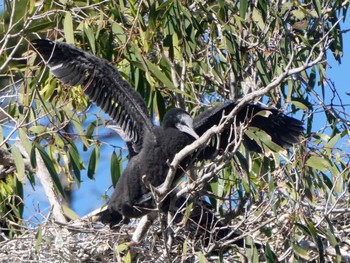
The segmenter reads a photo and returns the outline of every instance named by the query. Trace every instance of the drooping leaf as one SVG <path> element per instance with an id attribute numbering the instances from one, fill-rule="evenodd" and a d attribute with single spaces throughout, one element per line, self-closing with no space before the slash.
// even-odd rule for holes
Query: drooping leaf
<path id="1" fill-rule="evenodd" d="M 42 227 L 40 223 L 37 229 L 37 232 L 35 238 L 36 238 L 36 242 L 35 249 L 38 254 L 41 248 L 42 236 Z"/>
<path id="2" fill-rule="evenodd" d="M 272 251 L 270 246 L 268 242 L 266 245 L 265 253 L 266 261 L 270 263 L 273 263 L 278 262 L 278 259 L 274 252 Z"/>
<path id="3" fill-rule="evenodd" d="M 72 209 L 65 205 L 63 205 L 62 208 L 65 216 L 70 219 L 73 220 L 78 220 L 79 218 L 79 217 Z"/>
<path id="4" fill-rule="evenodd" d="M 208 263 L 209 262 L 203 253 L 199 251 L 200 252 L 197 252 L 198 261 L 201 263 Z"/>
<path id="5" fill-rule="evenodd" d="M 18 179 L 18 180 L 23 182 L 25 177 L 25 169 L 24 160 L 22 155 L 18 148 L 14 145 L 12 145 L 11 150 L 11 151 L 13 155 L 16 167 L 17 173 L 16 171 L 16 175 Z"/>
<path id="6" fill-rule="evenodd" d="M 68 146 L 68 150 L 71 163 L 75 177 L 75 180 L 78 188 L 80 188 L 81 176 L 80 169 L 84 168 L 82 167 L 81 166 L 82 161 L 80 158 L 79 154 L 74 147 Z"/>
<path id="7" fill-rule="evenodd" d="M 64 28 L 65 38 L 67 42 L 67 43 L 74 44 L 74 37 L 73 24 L 72 13 L 69 11 L 67 11 L 65 16 L 63 26 Z"/>
<path id="8" fill-rule="evenodd" d="M 244 19 L 246 18 L 246 14 L 248 10 L 248 6 L 249 2 L 248 0 L 241 0 L 240 3 L 240 16 L 243 20 Z"/>
<path id="9" fill-rule="evenodd" d="M 93 54 L 97 54 L 96 53 L 95 36 L 93 31 L 90 26 L 86 23 L 84 23 L 84 31 L 88 39 L 89 43 L 90 46 Z"/>
<path id="10" fill-rule="evenodd" d="M 115 151 L 114 150 L 111 156 L 111 162 L 110 160 L 111 168 L 111 173 L 112 185 L 115 186 L 119 179 L 122 173 L 122 161 L 121 154 L 117 155 Z"/>
<path id="11" fill-rule="evenodd" d="M 38 143 L 34 142 L 33 144 L 33 148 L 37 149 L 45 165 L 45 166 L 49 172 L 53 181 L 54 185 L 62 196 L 65 196 L 64 190 L 62 186 L 58 175 L 55 169 L 52 161 L 49 156 L 46 152 Z"/>
<path id="12" fill-rule="evenodd" d="M 90 179 L 94 179 L 94 174 L 95 176 L 96 171 L 100 156 L 100 150 L 99 146 L 96 145 L 92 152 L 90 156 L 88 168 L 88 176 Z"/>

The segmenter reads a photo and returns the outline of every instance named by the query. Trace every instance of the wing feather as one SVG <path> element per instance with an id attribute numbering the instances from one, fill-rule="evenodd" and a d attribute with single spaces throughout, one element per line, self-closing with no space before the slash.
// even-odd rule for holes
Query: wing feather
<path id="1" fill-rule="evenodd" d="M 270 136 L 272 141 L 285 149 L 290 147 L 294 144 L 299 142 L 304 130 L 302 122 L 294 118 L 287 116 L 278 110 L 272 108 L 268 108 L 258 104 L 249 104 L 245 106 L 237 113 L 236 124 L 239 125 L 245 121 L 249 121 L 249 127 L 255 127 L 262 130 Z M 214 125 L 218 125 L 220 122 L 223 114 L 227 115 L 236 107 L 237 103 L 230 101 L 229 102 L 221 103 L 199 114 L 194 120 L 194 128 L 198 135 L 202 135 L 203 133 Z M 225 150 L 226 146 L 233 140 L 230 133 L 232 126 L 228 126 L 221 134 L 220 143 L 219 147 L 217 147 L 217 140 L 214 136 L 211 143 L 203 151 L 201 158 L 207 159 L 211 157 L 215 152 L 217 148 Z M 243 135 L 243 143 L 250 151 L 261 152 L 262 150 L 260 146 L 246 135 Z M 268 112 L 268 114 L 258 114 L 264 111 Z"/>
<path id="2" fill-rule="evenodd" d="M 127 141 L 129 146 L 131 144 L 135 153 L 138 153 L 142 147 L 142 141 L 145 130 L 151 131 L 153 125 L 148 113 L 146 104 L 140 94 L 134 90 L 128 82 L 122 78 L 117 69 L 111 65 L 105 60 L 92 55 L 77 48 L 69 44 L 61 42 L 55 42 L 43 39 L 37 39 L 32 41 L 34 46 L 44 59 L 54 76 L 66 84 L 73 86 L 82 84 L 85 92 L 103 111 L 111 116 L 115 130 L 119 133 L 123 133 L 123 139 Z"/>

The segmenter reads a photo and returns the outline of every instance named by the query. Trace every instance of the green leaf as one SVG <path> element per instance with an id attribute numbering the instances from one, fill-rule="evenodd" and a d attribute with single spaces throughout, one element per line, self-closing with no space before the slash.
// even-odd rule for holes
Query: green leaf
<path id="1" fill-rule="evenodd" d="M 55 27 L 57 23 L 55 22 L 57 21 L 47 21 L 37 20 L 39 21 L 34 21 L 32 25 L 25 31 L 28 33 L 33 32 L 37 33 L 42 32 L 44 32 Z"/>
<path id="2" fill-rule="evenodd" d="M 31 166 L 35 169 L 37 167 L 36 158 L 36 153 L 35 148 L 33 145 L 32 148 L 30 152 L 30 160 Z"/>
<path id="3" fill-rule="evenodd" d="M 274 196 L 275 188 L 274 178 L 272 175 L 269 182 L 269 191 L 270 197 L 272 200 Z"/>
<path id="4" fill-rule="evenodd" d="M 249 127 L 245 132 L 245 133 L 249 138 L 254 140 L 261 146 L 265 153 L 266 151 L 267 153 L 268 149 L 276 153 L 285 151 L 282 147 L 272 141 L 270 135 L 268 135 L 265 131 L 258 129 L 260 128 L 253 127 Z"/>
<path id="5" fill-rule="evenodd" d="M 331 245 L 335 248 L 336 252 L 336 254 L 337 262 L 341 263 L 341 254 L 339 245 L 337 240 L 334 234 L 331 230 L 332 229 L 327 228 L 326 232 L 327 240 L 329 240 Z M 327 222 L 330 224 L 331 224 L 331 222 Z"/>
<path id="6" fill-rule="evenodd" d="M 345 130 L 341 133 L 339 133 L 332 137 L 325 146 L 325 148 L 329 156 L 330 158 L 331 156 L 331 152 L 334 148 L 338 141 L 342 138 L 347 134 L 347 131 Z"/>
<path id="7" fill-rule="evenodd" d="M 176 89 L 171 80 L 155 65 L 146 59 L 144 59 L 145 64 L 146 62 L 147 67 L 157 79 L 163 83 L 166 87 L 171 89 L 172 90 L 176 90 Z"/>
<path id="8" fill-rule="evenodd" d="M 186 209 L 184 217 L 185 221 L 185 225 L 187 221 L 190 217 L 191 212 L 193 208 L 193 202 L 189 202 L 186 206 Z"/>
<path id="9" fill-rule="evenodd" d="M 320 4 L 321 1 L 317 0 L 312 0 L 313 4 L 314 8 L 315 7 L 318 17 L 321 18 L 322 16 L 322 10 Z"/>
<path id="10" fill-rule="evenodd" d="M 309 73 L 308 84 L 310 88 L 314 88 L 316 83 L 316 71 L 315 67 L 312 67 L 311 70 L 310 75 Z"/>
<path id="11" fill-rule="evenodd" d="M 66 216 L 70 219 L 73 220 L 78 220 L 79 218 L 79 216 L 70 208 L 65 205 L 63 205 L 62 208 L 65 215 Z"/>
<path id="12" fill-rule="evenodd" d="M 125 43 L 127 39 L 127 38 L 122 27 L 118 23 L 114 22 L 113 24 L 112 22 L 112 32 L 113 32 L 115 36 L 118 41 L 118 43 Z"/>
<path id="13" fill-rule="evenodd" d="M 65 146 L 65 144 L 61 137 L 60 137 L 56 134 L 53 136 L 55 144 L 56 145 L 60 148 L 64 148 Z"/>
<path id="14" fill-rule="evenodd" d="M 95 42 L 96 42 L 95 38 L 95 34 L 93 30 L 89 26 L 86 21 L 84 24 L 84 31 L 88 39 L 89 43 L 90 46 L 93 54 L 96 54 L 96 47 Z"/>
<path id="15" fill-rule="evenodd" d="M 16 187 L 15 185 L 17 192 L 18 196 L 23 199 L 23 183 L 21 182 L 17 179 L 15 180 L 16 182 Z M 18 206 L 17 204 L 19 214 L 21 218 L 23 216 L 24 204 L 21 202 Z"/>
<path id="16" fill-rule="evenodd" d="M 130 242 L 126 242 L 126 243 L 119 244 L 117 247 L 117 252 L 120 253 L 128 249 L 130 245 Z"/>
<path id="17" fill-rule="evenodd" d="M 304 218 L 304 219 L 306 222 L 308 228 L 311 234 L 314 238 L 317 236 L 317 232 L 316 228 L 313 223 L 312 221 L 305 217 Z"/>
<path id="18" fill-rule="evenodd" d="M 41 249 L 42 233 L 42 228 L 41 224 L 39 224 L 35 238 L 36 238 L 35 249 L 35 250 L 38 254 Z"/>
<path id="19" fill-rule="evenodd" d="M 254 8 L 253 11 L 252 17 L 254 21 L 255 22 L 256 22 L 260 29 L 263 30 L 264 30 L 265 26 L 265 23 L 263 18 L 262 17 L 261 13 L 258 9 Z"/>
<path id="20" fill-rule="evenodd" d="M 294 253 L 302 257 L 303 258 L 308 258 L 308 251 L 307 251 L 301 247 L 296 244 L 292 244 L 293 249 Z"/>
<path id="21" fill-rule="evenodd" d="M 114 150 L 111 157 L 110 166 L 111 164 L 111 174 L 112 184 L 114 187 L 117 183 L 122 173 L 122 163 L 121 154 L 120 154 L 117 156 Z"/>
<path id="22" fill-rule="evenodd" d="M 154 30 L 156 27 L 156 19 L 157 17 L 156 6 L 158 3 L 157 1 L 153 1 L 153 2 L 150 6 L 149 15 L 148 24 L 150 29 Z"/>
<path id="23" fill-rule="evenodd" d="M 298 9 L 294 9 L 296 10 L 292 10 L 291 12 L 295 17 L 295 18 L 299 20 L 303 20 L 305 18 L 305 14 L 302 10 Z"/>
<path id="24" fill-rule="evenodd" d="M 38 143 L 34 142 L 33 144 L 33 148 L 36 148 L 39 152 L 40 156 L 41 156 L 46 167 L 50 174 L 55 186 L 58 190 L 62 196 L 65 196 L 64 190 L 62 186 L 58 175 L 53 165 L 53 163 L 49 156 L 46 152 Z"/>
<path id="25" fill-rule="evenodd" d="M 266 63 L 264 58 L 259 54 L 258 53 L 259 60 L 258 60 L 256 65 L 257 65 L 259 76 L 260 76 L 264 86 L 267 86 L 270 82 L 270 81 L 267 70 L 268 68 L 267 64 Z"/>
<path id="26" fill-rule="evenodd" d="M 1 124 L 0 126 L 0 141 L 1 143 L 4 139 L 4 134 Z M 18 129 L 21 130 L 21 129 L 22 128 Z"/>
<path id="27" fill-rule="evenodd" d="M 17 172 L 16 171 L 16 175 L 19 181 L 23 182 L 25 177 L 25 168 L 24 161 L 23 157 L 18 148 L 14 145 L 12 145 L 11 150 L 11 151 L 13 155 L 15 164 Z"/>
<path id="28" fill-rule="evenodd" d="M 79 154 L 74 147 L 68 146 L 68 150 L 70 158 L 71 163 L 75 177 L 75 180 L 77 184 L 77 187 L 80 188 L 81 177 L 80 170 L 82 168 L 81 165 L 82 162 Z"/>
<path id="29" fill-rule="evenodd" d="M 296 225 L 302 232 L 308 236 L 311 236 L 311 233 L 309 229 L 305 226 L 299 223 L 295 223 L 295 227 Z"/>
<path id="30" fill-rule="evenodd" d="M 87 139 L 85 135 L 84 131 L 81 124 L 81 120 L 78 117 L 76 113 L 71 110 L 68 106 L 65 106 L 64 109 L 65 114 L 71 119 L 73 124 L 77 130 L 78 134 L 80 137 L 80 138 L 84 144 L 85 147 L 89 149 L 90 143 Z"/>
<path id="31" fill-rule="evenodd" d="M 182 254 L 185 258 L 186 257 L 188 250 L 188 241 L 186 238 L 183 243 L 182 250 L 183 248 L 182 253 Z"/>
<path id="32" fill-rule="evenodd" d="M 65 37 L 67 43 L 74 44 L 74 39 L 73 24 L 72 15 L 70 11 L 67 11 L 65 16 L 63 25 Z"/>
<path id="33" fill-rule="evenodd" d="M 307 111 L 308 109 L 308 107 L 304 104 L 302 102 L 294 100 L 292 100 L 291 103 L 298 108 L 302 110 Z"/>
<path id="34" fill-rule="evenodd" d="M 198 262 L 203 263 L 208 263 L 209 262 L 203 253 L 199 251 L 198 253 L 197 251 Z"/>
<path id="35" fill-rule="evenodd" d="M 98 146 L 96 144 L 96 146 L 93 150 L 90 157 L 88 168 L 88 176 L 90 179 L 94 179 L 94 174 L 95 176 L 96 171 L 100 156 L 100 150 Z"/>
<path id="36" fill-rule="evenodd" d="M 92 139 L 92 136 L 94 131 L 97 126 L 97 120 L 96 120 L 92 122 L 88 125 L 88 126 L 85 133 L 86 134 L 86 138 L 88 139 Z"/>
<path id="37" fill-rule="evenodd" d="M 124 263 L 132 263 L 131 256 L 131 251 L 129 250 L 124 259 Z"/>
<path id="38" fill-rule="evenodd" d="M 57 87 L 57 79 L 55 78 L 51 78 L 40 91 L 40 93 L 45 101 L 49 101 L 54 93 Z"/>
<path id="39" fill-rule="evenodd" d="M 313 168 L 317 170 L 319 170 L 323 172 L 326 172 L 328 169 L 329 164 L 327 160 L 322 157 L 316 156 L 310 156 L 306 162 L 306 165 Z"/>
<path id="40" fill-rule="evenodd" d="M 265 251 L 266 261 L 269 263 L 273 263 L 278 262 L 278 259 L 274 253 L 271 249 L 270 244 L 269 246 L 269 242 L 268 244 L 267 242 Z"/>
<path id="41" fill-rule="evenodd" d="M 40 126 L 33 126 L 29 128 L 29 131 L 34 133 L 38 135 L 45 133 L 47 131 L 47 127 L 46 126 L 42 126 L 38 125 Z"/>
<path id="42" fill-rule="evenodd" d="M 245 19 L 248 8 L 249 1 L 247 0 L 241 0 L 240 3 L 240 16 L 243 20 Z"/>

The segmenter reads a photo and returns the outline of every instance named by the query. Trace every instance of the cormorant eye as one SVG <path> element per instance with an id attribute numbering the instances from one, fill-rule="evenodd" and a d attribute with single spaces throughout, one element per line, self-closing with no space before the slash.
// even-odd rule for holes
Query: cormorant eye
<path id="1" fill-rule="evenodd" d="M 187 126 L 187 123 L 184 121 L 180 121 L 180 124 L 186 126 Z"/>

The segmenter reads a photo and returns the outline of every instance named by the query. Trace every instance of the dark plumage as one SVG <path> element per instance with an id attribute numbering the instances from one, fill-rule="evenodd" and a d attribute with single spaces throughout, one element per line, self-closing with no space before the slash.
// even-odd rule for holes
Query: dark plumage
<path id="1" fill-rule="evenodd" d="M 84 87 L 84 91 L 90 98 L 94 102 L 105 112 L 110 115 L 119 129 L 120 136 L 131 146 L 130 153 L 138 153 L 142 147 L 143 135 L 145 131 L 151 131 L 153 124 L 148 114 L 147 107 L 143 98 L 130 85 L 130 84 L 121 77 L 116 68 L 109 64 L 107 60 L 98 58 L 71 45 L 61 42 L 54 42 L 42 39 L 35 39 L 32 43 L 50 68 L 53 75 L 66 84 L 73 86 L 82 84 Z"/>
<path id="2" fill-rule="evenodd" d="M 149 191 L 142 182 L 142 176 L 146 175 L 149 182 L 154 186 L 158 186 L 163 183 L 169 169 L 168 163 L 178 152 L 197 138 L 196 132 L 200 137 L 207 129 L 219 123 L 223 114 L 229 114 L 236 105 L 235 102 L 222 103 L 202 113 L 192 121 L 188 113 L 180 109 L 171 109 L 165 116 L 161 127 L 154 126 L 147 112 L 146 104 L 142 98 L 119 74 L 117 70 L 106 61 L 65 43 L 38 39 L 31 42 L 44 59 L 54 75 L 63 82 L 70 85 L 83 84 L 85 93 L 113 119 L 111 125 L 122 137 L 127 142 L 130 157 L 129 162 L 123 174 L 115 187 L 115 190 L 108 204 L 109 215 L 104 218 L 120 220 L 122 215 L 129 218 L 142 216 L 155 207 Z M 255 127 L 264 131 L 270 136 L 272 141 L 282 147 L 287 148 L 299 141 L 299 137 L 303 132 L 302 122 L 287 116 L 275 109 L 266 108 L 255 104 L 248 104 L 239 111 L 236 121 L 237 125 L 247 120 L 250 127 Z M 212 143 L 196 155 L 199 160 L 211 158 L 218 148 L 224 149 L 232 139 L 230 134 L 231 126 L 227 128 L 221 135 L 219 148 L 216 146 L 216 137 L 212 138 Z M 244 143 L 248 149 L 260 152 L 262 148 L 255 142 L 244 135 Z M 181 163 L 184 170 L 189 163 L 189 158 Z M 177 172 L 177 177 L 184 173 L 181 167 Z"/>
<path id="3" fill-rule="evenodd" d="M 130 159 L 128 164 L 117 184 L 109 202 L 109 209 L 112 213 L 116 211 L 129 218 L 141 216 L 148 212 L 147 209 L 152 209 L 153 204 L 152 200 L 144 201 L 135 207 L 135 202 L 139 202 L 140 198 L 150 192 L 142 181 L 142 176 L 147 174 L 147 180 L 154 186 L 158 186 L 164 182 L 167 172 L 169 168 L 168 161 L 173 159 L 176 153 L 186 146 L 194 141 L 197 136 L 192 129 L 192 136 L 191 133 L 192 120 L 186 111 L 179 109 L 172 109 L 165 114 L 162 127 L 154 127 L 150 135 L 147 131 L 144 137 L 144 141 L 143 146 L 139 154 Z M 178 128 L 188 127 L 188 131 L 184 132 Z"/>

